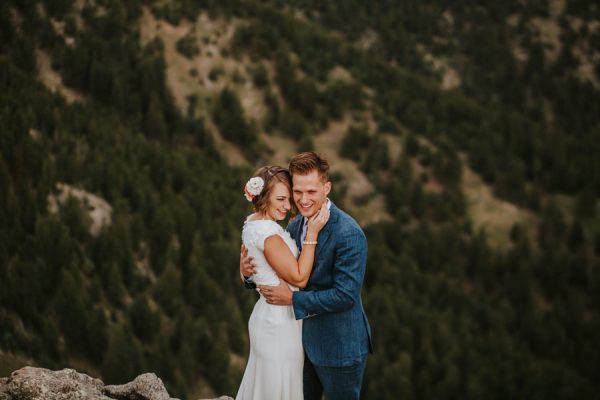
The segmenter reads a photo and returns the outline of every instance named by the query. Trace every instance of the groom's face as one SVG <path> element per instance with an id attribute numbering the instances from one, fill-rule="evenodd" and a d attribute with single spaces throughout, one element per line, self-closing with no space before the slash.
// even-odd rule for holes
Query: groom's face
<path id="1" fill-rule="evenodd" d="M 300 213 L 305 217 L 312 217 L 321 207 L 324 204 L 331 189 L 331 181 L 324 181 L 316 169 L 309 173 L 305 175 L 294 174 L 292 177 L 293 185 L 293 196 Z"/>

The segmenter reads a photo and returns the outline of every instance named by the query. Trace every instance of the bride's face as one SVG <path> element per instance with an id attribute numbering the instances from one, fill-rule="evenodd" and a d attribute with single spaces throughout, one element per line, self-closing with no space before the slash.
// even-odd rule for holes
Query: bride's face
<path id="1" fill-rule="evenodd" d="M 286 218 L 287 214 L 291 209 L 290 198 L 290 191 L 288 187 L 283 183 L 277 182 L 274 186 L 269 196 L 268 203 L 266 211 L 266 217 L 275 221 L 282 220 Z"/>

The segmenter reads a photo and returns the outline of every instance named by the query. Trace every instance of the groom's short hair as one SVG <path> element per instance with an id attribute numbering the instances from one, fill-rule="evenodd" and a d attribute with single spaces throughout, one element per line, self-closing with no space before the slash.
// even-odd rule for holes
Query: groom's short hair
<path id="1" fill-rule="evenodd" d="M 317 170 L 323 182 L 329 181 L 329 164 L 325 157 L 312 151 L 304 152 L 298 154 L 293 157 L 289 164 L 288 169 L 291 175 L 306 175 L 310 173 L 314 170 Z"/>

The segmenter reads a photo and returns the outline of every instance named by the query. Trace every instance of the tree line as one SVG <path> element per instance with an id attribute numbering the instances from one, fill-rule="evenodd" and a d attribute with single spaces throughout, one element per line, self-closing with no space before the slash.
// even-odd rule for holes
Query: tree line
<path id="1" fill-rule="evenodd" d="M 325 5 L 307 3 L 307 20 L 295 19 L 275 2 L 176 2 L 172 3 L 100 1 L 77 10 L 70 2 L 12 1 L 0 3 L 0 120 L 4 121 L 0 144 L 0 349 L 34 359 L 41 367 L 60 368 L 81 357 L 108 383 L 124 382 L 147 369 L 158 373 L 172 394 L 184 399 L 204 384 L 219 393 L 235 393 L 242 371 L 231 356 L 246 357 L 248 349 L 246 323 L 256 296 L 241 288 L 237 271 L 241 223 L 249 210 L 240 189 L 251 170 L 231 167 L 219 156 L 204 121 L 196 116 L 193 95 L 187 114 L 178 111 L 166 86 L 164 48 L 159 39 L 142 45 L 136 32 L 142 5 L 148 5 L 157 17 L 176 23 L 206 10 L 211 16 L 242 18 L 229 53 L 274 63 L 274 80 L 257 68 L 253 79 L 264 91 L 269 116 L 258 127 L 248 122 L 234 89 L 224 88 L 207 113 L 225 139 L 241 147 L 250 161 L 268 156 L 257 140 L 260 130 L 293 138 L 299 147 L 310 147 L 315 132 L 344 115 L 371 111 L 377 123 L 373 128 L 357 117 L 344 136 L 339 156 L 353 159 L 382 195 L 391 221 L 368 225 L 369 258 L 364 291 L 365 306 L 374 330 L 375 353 L 369 361 L 364 384 L 364 398 L 595 398 L 597 390 L 600 272 L 600 235 L 597 230 L 598 163 L 594 160 L 597 127 L 588 124 L 597 92 L 576 81 L 550 74 L 540 80 L 539 93 L 556 105 L 556 124 L 543 123 L 500 79 L 502 66 L 474 42 L 463 44 L 473 55 L 473 77 L 461 89 L 443 93 L 410 44 L 441 33 L 435 21 L 443 9 L 435 2 L 402 2 L 400 16 L 388 5 L 331 2 Z M 493 248 L 486 232 L 475 230 L 463 197 L 461 153 L 499 196 L 536 212 L 535 226 L 513 225 L 507 249 Z M 54 214 L 48 210 L 48 197 L 56 194 L 59 181 L 104 197 L 112 206 L 111 224 L 92 236 L 88 206 L 75 198 L 67 199 Z M 36 81 L 35 49 L 47 50 L 67 86 L 83 94 L 86 101 L 69 104 Z M 519 8 L 512 3 L 480 7 L 464 4 L 462 14 L 453 9 L 458 27 L 477 19 L 518 12 L 529 18 L 547 8 L 542 1 Z M 377 20 L 381 47 L 364 50 L 352 43 Z M 495 46 L 505 46 L 499 24 L 491 24 L 478 33 Z M 382 134 L 397 135 L 404 149 L 397 160 L 392 158 Z M 330 81 L 329 72 L 338 65 L 350 72 L 350 81 Z M 573 197 L 572 211 L 555 201 L 555 192 Z M 55 31 L 50 18 L 63 23 L 74 44 Z M 568 14 L 585 14 L 585 4 L 567 5 Z M 335 202 L 351 202 L 336 184 Z M 276 86 L 284 103 L 280 104 L 269 91 Z M 348 18 L 353 10 L 363 10 L 360 18 Z"/>

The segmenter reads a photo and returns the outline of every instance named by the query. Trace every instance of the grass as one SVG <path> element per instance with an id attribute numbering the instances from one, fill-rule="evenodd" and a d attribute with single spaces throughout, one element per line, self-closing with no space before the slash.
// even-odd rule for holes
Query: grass
<path id="1" fill-rule="evenodd" d="M 486 231 L 490 244 L 496 248 L 505 249 L 510 247 L 511 243 L 509 235 L 510 231 L 514 224 L 519 223 L 528 230 L 530 235 L 534 234 L 534 228 L 537 224 L 538 217 L 532 212 L 526 209 L 520 208 L 513 204 L 497 198 L 493 194 L 492 188 L 485 184 L 479 176 L 466 165 L 463 157 L 463 175 L 462 186 L 467 204 L 467 212 L 473 222 L 473 225 L 476 230 L 482 229 Z"/>
<path id="2" fill-rule="evenodd" d="M 207 127 L 211 133 L 219 151 L 231 166 L 247 165 L 248 162 L 240 150 L 223 139 L 218 130 L 210 121 L 211 104 L 207 99 L 214 99 L 226 85 L 236 91 L 239 97 L 247 119 L 252 121 L 259 126 L 265 115 L 267 108 L 265 104 L 263 91 L 255 86 L 245 67 L 252 63 L 247 57 L 237 60 L 224 55 L 237 26 L 237 21 L 211 20 L 206 13 L 201 13 L 196 20 L 191 22 L 184 20 L 177 26 L 163 20 L 157 20 L 148 8 L 144 6 L 140 31 L 141 43 L 146 43 L 158 36 L 164 43 L 164 55 L 167 66 L 166 77 L 167 85 L 172 93 L 178 107 L 183 113 L 187 112 L 188 96 L 193 95 L 205 101 L 198 101 L 196 115 L 205 117 Z M 191 58 L 187 58 L 176 51 L 176 41 L 187 35 L 195 35 L 197 41 L 200 45 L 200 54 Z M 219 71 L 219 77 L 215 80 L 214 71 Z"/>

